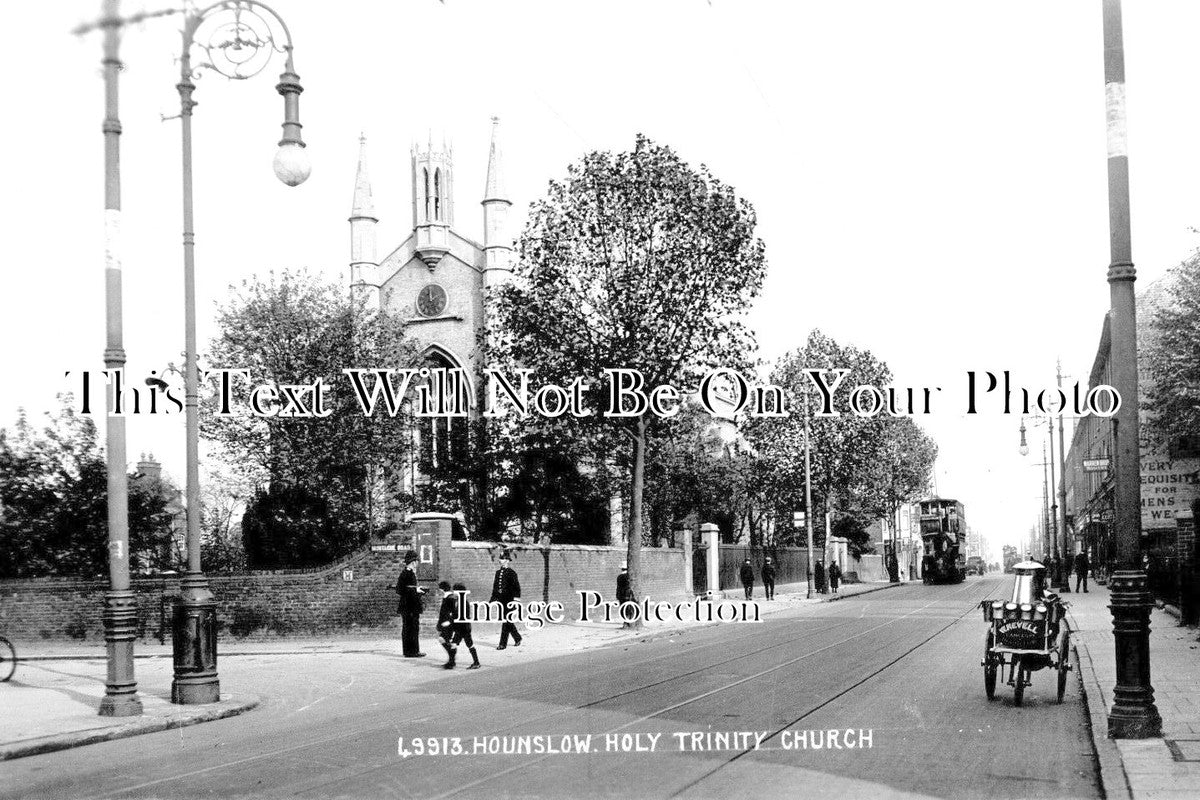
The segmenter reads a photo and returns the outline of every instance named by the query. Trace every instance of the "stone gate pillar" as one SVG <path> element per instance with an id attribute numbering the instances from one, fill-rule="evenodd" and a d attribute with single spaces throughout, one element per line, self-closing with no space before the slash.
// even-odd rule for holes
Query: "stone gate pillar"
<path id="1" fill-rule="evenodd" d="M 413 528 L 413 550 L 418 554 L 417 577 L 419 582 L 436 584 L 440 579 L 453 583 L 453 570 L 451 546 L 452 528 L 455 518 L 452 514 L 432 512 L 423 512 L 410 515 L 409 519 Z"/>
<path id="2" fill-rule="evenodd" d="M 719 582 L 719 530 L 717 525 L 712 523 L 705 523 L 700 526 L 700 534 L 707 547 L 707 574 L 708 592 L 711 597 L 721 597 Z"/>

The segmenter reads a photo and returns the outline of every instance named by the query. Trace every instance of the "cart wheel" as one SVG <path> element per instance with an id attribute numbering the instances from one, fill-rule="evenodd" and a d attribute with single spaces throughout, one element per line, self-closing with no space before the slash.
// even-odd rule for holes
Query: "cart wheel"
<path id="1" fill-rule="evenodd" d="M 1018 707 L 1022 706 L 1025 686 L 1030 671 L 1021 662 L 1018 657 L 1014 668 L 1016 672 L 1014 682 L 1014 705 Z"/>
<path id="2" fill-rule="evenodd" d="M 1067 680 L 1067 673 L 1069 669 L 1069 630 L 1064 627 L 1061 633 L 1060 640 L 1058 669 L 1057 702 L 1061 704 L 1064 698 Z"/>
<path id="3" fill-rule="evenodd" d="M 984 665 L 984 683 L 986 695 L 989 700 L 994 699 L 998 668 L 996 655 L 991 652 L 994 645 L 994 631 L 989 629 L 986 636 L 985 642 Z"/>
<path id="4" fill-rule="evenodd" d="M 16 660 L 16 655 L 15 650 L 11 643 L 4 637 L 0 637 L 0 682 L 7 681 L 11 678 L 15 670 Z"/>

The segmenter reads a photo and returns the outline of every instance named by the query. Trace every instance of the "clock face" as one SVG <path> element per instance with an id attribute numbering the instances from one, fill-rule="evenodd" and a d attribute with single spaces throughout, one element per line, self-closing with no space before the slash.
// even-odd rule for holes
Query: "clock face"
<path id="1" fill-rule="evenodd" d="M 445 290 L 437 284 L 429 284 L 420 291 L 416 303 L 417 312 L 423 317 L 434 317 L 443 313 L 447 304 L 447 296 Z"/>

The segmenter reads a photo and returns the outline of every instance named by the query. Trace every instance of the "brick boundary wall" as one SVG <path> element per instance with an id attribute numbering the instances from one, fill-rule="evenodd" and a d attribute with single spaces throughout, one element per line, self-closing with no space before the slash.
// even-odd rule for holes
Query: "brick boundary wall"
<path id="1" fill-rule="evenodd" d="M 398 636 L 397 597 L 393 589 L 402 564 L 402 552 L 378 552 L 365 548 L 336 563 L 317 570 L 258 572 L 236 575 L 209 575 L 210 586 L 216 598 L 219 634 L 247 640 L 329 635 Z M 487 601 L 500 552 L 509 548 L 521 579 L 524 600 L 561 600 L 570 619 L 578 616 L 577 590 L 599 591 L 606 600 L 614 600 L 616 576 L 625 557 L 625 548 L 561 545 L 539 546 L 453 541 L 447 581 L 466 583 L 474 599 Z M 107 581 L 62 578 L 0 580 L 0 633 L 16 641 L 47 640 L 102 640 L 101 610 Z M 138 597 L 140 638 L 170 640 L 170 599 L 179 593 L 179 578 L 134 578 L 132 587 Z M 677 549 L 647 547 L 642 550 L 643 594 L 656 600 L 683 600 L 686 589 L 683 552 Z M 422 619 L 424 635 L 433 635 L 438 603 L 431 590 Z M 352 570 L 352 580 L 343 580 L 343 570 Z"/>

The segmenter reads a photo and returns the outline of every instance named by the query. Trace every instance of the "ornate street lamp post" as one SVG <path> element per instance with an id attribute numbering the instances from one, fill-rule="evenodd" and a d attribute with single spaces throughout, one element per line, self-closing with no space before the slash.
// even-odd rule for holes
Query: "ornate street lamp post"
<path id="1" fill-rule="evenodd" d="M 284 98 L 283 136 L 273 164 L 276 176 L 289 187 L 298 185 L 308 178 L 311 168 L 300 133 L 298 102 L 302 89 L 293 67 L 291 35 L 281 18 L 269 7 L 253 0 L 223 0 L 201 10 L 189 12 L 184 24 L 180 82 L 177 86 L 181 101 L 185 317 L 186 514 L 187 572 L 182 581 L 181 600 L 175 611 L 173 630 L 174 650 L 173 702 L 184 704 L 208 703 L 220 700 L 217 662 L 215 602 L 200 562 L 200 506 L 198 436 L 198 375 L 196 349 L 195 286 L 191 117 L 195 105 L 193 79 L 205 68 L 236 81 L 259 75 L 277 52 L 285 56 L 285 66 L 276 89 Z M 201 50 L 205 59 L 193 70 L 191 57 L 193 45 Z"/>
<path id="2" fill-rule="evenodd" d="M 1161 735 L 1161 718 L 1154 703 L 1149 654 L 1149 615 L 1153 603 L 1138 555 L 1141 522 L 1136 313 L 1134 286 L 1136 274 L 1131 251 L 1123 44 L 1120 0 L 1103 0 L 1103 19 L 1111 264 L 1107 276 L 1110 287 L 1110 361 L 1113 371 L 1113 384 L 1123 402 L 1112 420 L 1114 469 L 1115 537 L 1117 569 L 1113 572 L 1110 586 L 1114 633 L 1116 681 L 1108 723 L 1109 735 L 1116 738 L 1146 738 Z"/>

